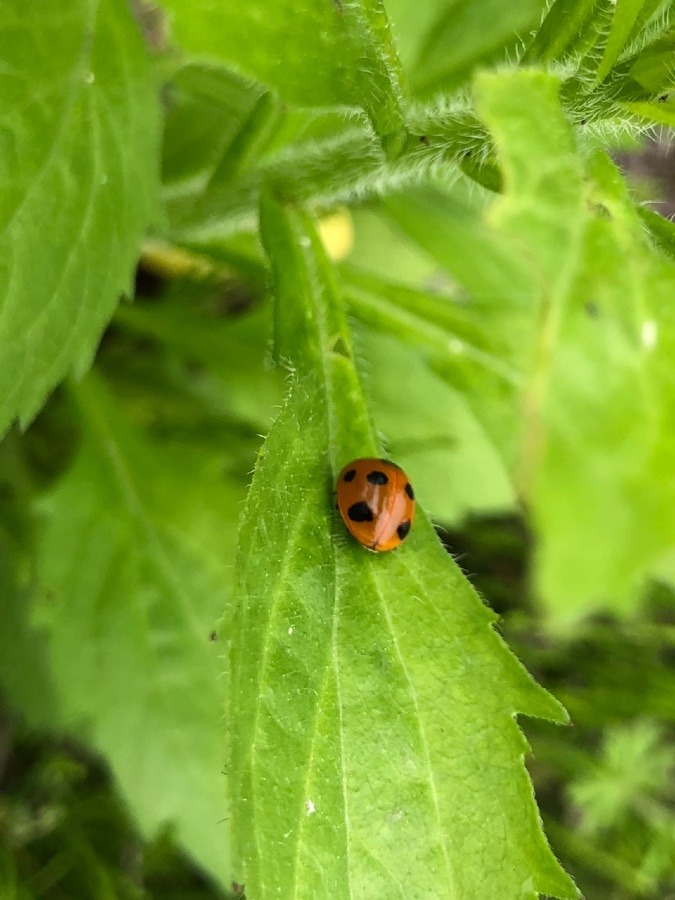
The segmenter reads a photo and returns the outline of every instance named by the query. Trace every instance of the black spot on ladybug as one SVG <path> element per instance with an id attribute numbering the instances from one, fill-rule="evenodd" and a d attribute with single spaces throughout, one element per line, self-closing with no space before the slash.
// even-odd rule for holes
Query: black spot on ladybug
<path id="1" fill-rule="evenodd" d="M 359 501 L 349 507 L 347 513 L 350 520 L 356 522 L 368 522 L 373 521 L 374 517 L 373 512 L 365 501 Z"/>
<path id="2" fill-rule="evenodd" d="M 404 490 L 410 500 L 414 500 L 414 493 L 412 487 L 410 483 L 406 483 Z"/>
<path id="3" fill-rule="evenodd" d="M 371 484 L 376 485 L 383 485 L 388 483 L 388 476 L 383 472 L 378 470 L 374 470 L 369 473 L 366 477 L 367 481 Z"/>
<path id="4" fill-rule="evenodd" d="M 351 482 L 354 478 L 356 475 L 356 469 L 351 469 L 345 473 L 343 477 L 343 481 L 347 482 Z"/>
<path id="5" fill-rule="evenodd" d="M 409 532 L 411 527 L 411 520 L 405 520 L 398 526 L 397 531 L 398 536 L 401 541 L 405 539 Z"/>

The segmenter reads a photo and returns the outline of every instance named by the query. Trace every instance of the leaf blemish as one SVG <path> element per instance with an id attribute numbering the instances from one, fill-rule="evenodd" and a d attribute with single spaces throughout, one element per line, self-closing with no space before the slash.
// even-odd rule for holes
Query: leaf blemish
<path id="1" fill-rule="evenodd" d="M 332 352 L 349 359 L 351 358 L 351 354 L 348 346 L 345 340 L 342 336 L 338 336 L 333 343 L 332 348 L 331 347 Z"/>

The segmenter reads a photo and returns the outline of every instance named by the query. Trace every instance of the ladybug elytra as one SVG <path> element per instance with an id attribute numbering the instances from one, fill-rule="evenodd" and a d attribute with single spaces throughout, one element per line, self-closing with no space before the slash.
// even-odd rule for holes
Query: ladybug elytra
<path id="1" fill-rule="evenodd" d="M 337 485 L 337 505 L 348 531 L 366 548 L 378 552 L 392 550 L 399 546 L 409 533 L 415 514 L 415 502 L 414 493 L 406 474 L 398 465 L 382 459 L 372 458 L 355 459 L 345 465 L 338 476 Z"/>

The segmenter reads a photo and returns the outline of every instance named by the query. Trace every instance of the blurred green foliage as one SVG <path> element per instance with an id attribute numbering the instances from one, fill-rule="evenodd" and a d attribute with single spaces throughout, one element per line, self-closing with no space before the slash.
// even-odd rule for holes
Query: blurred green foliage
<path id="1" fill-rule="evenodd" d="M 224 4 L 167 0 L 162 4 L 70 0 L 49 10 L 9 2 L 0 12 L 0 186 L 0 692 L 0 897 L 241 897 L 244 872 L 250 899 L 338 896 L 433 898 L 574 896 L 574 889 L 545 844 L 521 759 L 525 746 L 515 713 L 562 720 L 564 703 L 571 727 L 520 719 L 533 752 L 525 756 L 546 834 L 556 856 L 588 900 L 675 897 L 675 227 L 657 202 L 675 203 L 672 184 L 657 179 L 672 157 L 667 129 L 675 124 L 673 4 L 668 0 L 435 0 L 420 7 L 398 0 Z M 347 539 L 332 509 L 331 482 L 347 457 L 386 453 L 409 471 L 422 510 L 409 542 L 393 555 L 371 556 Z M 662 166 L 646 182 L 638 164 L 659 126 Z M 422 511 L 434 518 L 444 553 Z"/>

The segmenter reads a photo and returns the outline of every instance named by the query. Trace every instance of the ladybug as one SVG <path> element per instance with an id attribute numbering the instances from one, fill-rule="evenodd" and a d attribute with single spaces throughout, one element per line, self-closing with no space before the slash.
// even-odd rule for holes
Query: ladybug
<path id="1" fill-rule="evenodd" d="M 413 523 L 415 512 L 415 499 L 412 487 L 405 472 L 397 465 L 386 460 L 374 458 L 361 458 L 347 463 L 340 472 L 337 482 L 337 506 L 348 530 L 364 547 L 377 552 L 392 550 L 398 547 L 407 536 Z"/>

